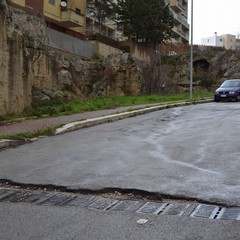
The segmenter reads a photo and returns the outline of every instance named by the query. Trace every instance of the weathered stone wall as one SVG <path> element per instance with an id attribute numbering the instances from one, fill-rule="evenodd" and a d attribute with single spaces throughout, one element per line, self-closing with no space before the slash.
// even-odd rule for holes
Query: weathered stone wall
<path id="1" fill-rule="evenodd" d="M 25 104 L 28 100 L 27 88 L 23 89 L 29 84 L 24 85 L 22 79 L 24 67 L 23 64 L 25 63 L 23 55 L 23 45 L 22 36 L 15 31 L 9 27 L 9 20 L 12 16 L 9 10 L 8 12 L 6 6 L 4 6 L 4 10 L 5 14 L 1 10 L 0 19 L 0 39 L 1 43 L 0 48 L 0 71 L 1 75 L 0 82 L 1 89 L 0 94 L 0 109 L 1 115 L 14 113 L 20 113 L 23 109 Z M 3 8 L 3 5 L 0 7 Z"/>
<path id="2" fill-rule="evenodd" d="M 141 85 L 143 80 L 142 75 L 142 71 L 135 62 L 130 54 L 112 54 L 101 60 L 92 60 L 90 61 L 82 60 L 79 56 L 48 47 L 38 58 L 39 59 L 32 64 L 33 74 L 33 100 L 42 101 L 57 97 L 63 98 L 82 97 L 95 96 L 93 97 L 104 96 L 113 96 L 136 95 L 140 94 Z"/>
<path id="3" fill-rule="evenodd" d="M 0 115 L 15 114 L 19 114 L 26 108 L 31 106 L 32 101 L 47 101 L 54 97 L 64 98 L 111 95 L 120 96 L 128 94 L 135 95 L 139 93 L 142 76 L 141 70 L 137 66 L 132 57 L 128 54 L 114 54 L 105 58 L 106 59 L 92 61 L 84 60 L 78 55 L 60 50 L 45 47 L 46 28 L 44 20 L 36 16 L 29 15 L 21 10 L 10 7 L 5 0 L 1 0 L 0 5 L 1 9 L 0 20 L 0 38 L 1 42 L 0 49 Z"/>
<path id="4" fill-rule="evenodd" d="M 43 22 L 36 17 L 23 14 L 23 12 L 15 9 L 13 10 L 8 6 L 6 1 L 2 0 L 0 3 L 0 39 L 1 43 L 0 48 L 0 87 L 1 85 L 0 94 L 0 115 L 13 114 L 20 114 L 26 107 L 30 106 L 31 102 L 32 74 L 31 64 L 35 57 L 35 53 L 32 52 L 32 49 L 38 49 L 44 42 L 44 36 L 40 37 L 38 36 L 44 33 L 43 28 Z M 38 30 L 33 31 L 33 26 L 35 26 Z"/>
<path id="5" fill-rule="evenodd" d="M 201 91 L 205 90 L 214 91 L 224 80 L 229 79 L 240 79 L 240 51 L 225 50 L 220 48 L 214 52 L 207 53 L 201 52 L 195 52 L 193 62 L 193 87 L 195 91 Z M 181 54 L 183 55 L 167 56 L 161 56 L 161 65 L 165 72 L 165 78 L 169 81 L 176 86 L 175 91 L 189 91 L 190 77 L 190 54 Z M 161 90 L 164 92 L 164 89 Z"/>

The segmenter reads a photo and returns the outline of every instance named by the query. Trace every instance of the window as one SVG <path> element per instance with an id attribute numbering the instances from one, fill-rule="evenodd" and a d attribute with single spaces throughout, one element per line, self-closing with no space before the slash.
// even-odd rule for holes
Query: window
<path id="1" fill-rule="evenodd" d="M 221 37 L 220 40 L 221 43 L 223 41 Z"/>
<path id="2" fill-rule="evenodd" d="M 55 0 L 49 0 L 49 4 L 54 5 L 55 5 Z"/>

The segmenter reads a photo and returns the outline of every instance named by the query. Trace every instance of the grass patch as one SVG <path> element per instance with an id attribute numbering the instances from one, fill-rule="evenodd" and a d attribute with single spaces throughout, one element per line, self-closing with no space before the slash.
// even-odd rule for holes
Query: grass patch
<path id="1" fill-rule="evenodd" d="M 59 127 L 58 125 L 58 127 L 50 128 L 51 127 L 40 129 L 34 132 L 27 132 L 21 133 L 14 135 L 0 135 L 0 139 L 18 140 L 22 140 L 29 139 L 41 136 L 50 136 L 54 135 L 55 131 L 55 129 Z"/>
<path id="2" fill-rule="evenodd" d="M 34 105 L 32 109 L 25 112 L 21 117 L 30 117 L 35 116 L 39 117 L 56 116 L 67 115 L 79 113 L 89 111 L 94 111 L 104 109 L 108 109 L 117 107 L 138 105 L 145 104 L 161 103 L 168 102 L 172 102 L 182 100 L 189 100 L 189 93 L 178 93 L 180 94 L 158 95 L 153 95 L 131 96 L 107 97 L 89 98 L 85 100 L 81 100 L 69 102 L 65 102 L 60 100 L 58 101 L 54 100 L 47 103 Z M 212 96 L 212 92 L 199 92 L 193 94 L 193 101 L 195 100 Z"/>

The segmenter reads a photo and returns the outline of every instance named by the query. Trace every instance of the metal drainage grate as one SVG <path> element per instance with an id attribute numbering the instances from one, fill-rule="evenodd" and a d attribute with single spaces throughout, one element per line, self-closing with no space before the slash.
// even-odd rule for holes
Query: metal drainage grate
<path id="1" fill-rule="evenodd" d="M 25 190 L 18 191 L 14 190 L 11 191 L 11 192 L 0 199 L 1 201 L 6 202 L 16 202 L 14 203 L 20 202 L 24 202 L 33 203 L 38 201 L 41 199 L 45 199 L 50 196 L 50 193 L 48 192 L 36 192 Z"/>
<path id="2" fill-rule="evenodd" d="M 165 203 L 152 202 L 148 202 L 144 204 L 141 208 L 136 211 L 137 213 L 154 214 L 158 214 L 162 212 L 169 204 Z"/>
<path id="3" fill-rule="evenodd" d="M 42 205 L 59 205 L 63 204 L 68 201 L 72 199 L 73 197 L 73 196 L 69 194 L 59 193 L 54 195 L 53 195 L 48 198 L 45 200 L 39 203 Z"/>
<path id="4" fill-rule="evenodd" d="M 69 206 L 80 206 L 84 207 L 88 205 L 93 202 L 96 197 L 92 195 L 78 195 L 80 196 L 76 196 L 65 203 L 64 205 Z"/>
<path id="5" fill-rule="evenodd" d="M 190 204 L 170 204 L 164 209 L 163 214 L 168 215 L 175 215 L 182 216 L 190 206 Z"/>
<path id="6" fill-rule="evenodd" d="M 0 202 L 11 202 L 15 203 L 20 202 L 24 202 L 44 205 L 63 206 L 73 206 L 86 208 L 91 209 L 95 209 L 105 211 L 130 211 L 142 214 L 165 215 L 176 215 L 180 216 L 184 215 L 196 218 L 214 219 L 231 220 L 240 220 L 240 207 L 230 208 L 224 208 L 219 206 L 203 204 L 200 204 L 196 206 L 194 204 L 180 203 L 148 202 L 133 200 L 118 200 L 110 198 L 100 197 L 92 195 L 78 195 L 71 193 L 52 192 L 42 191 L 36 191 L 17 189 L 0 189 Z"/>
<path id="7" fill-rule="evenodd" d="M 14 193 L 14 191 L 9 189 L 0 189 L 0 200 L 4 198 L 13 193 Z"/>
<path id="8" fill-rule="evenodd" d="M 216 218 L 218 214 L 221 209 L 220 207 L 212 205 L 203 205 L 201 204 L 196 207 L 196 208 L 190 216 L 192 217 L 207 218 L 212 219 L 216 219 Z"/>
<path id="9" fill-rule="evenodd" d="M 98 198 L 97 200 L 88 206 L 88 208 L 93 209 L 106 210 L 110 208 L 119 201 L 113 199 L 107 198 Z"/>
<path id="10" fill-rule="evenodd" d="M 32 195 L 32 192 L 28 191 L 17 191 L 15 192 L 11 193 L 13 194 L 8 195 L 2 199 L 2 201 L 9 202 L 23 202 Z"/>
<path id="11" fill-rule="evenodd" d="M 230 220 L 240 220 L 240 208 L 223 208 L 221 212 L 219 214 L 217 218 L 217 219 Z"/>
<path id="12" fill-rule="evenodd" d="M 112 211 L 136 211 L 140 206 L 139 207 L 140 203 L 142 205 L 139 201 L 126 200 L 122 200 L 122 201 L 117 202 L 114 206 L 109 209 Z"/>
<path id="13" fill-rule="evenodd" d="M 197 207 L 191 215 L 191 217 L 197 217 L 213 219 L 232 220 L 240 220 L 240 208 L 223 208 L 218 206 L 206 205 L 198 205 Z"/>
<path id="14" fill-rule="evenodd" d="M 32 192 L 31 194 L 27 194 L 29 195 L 27 196 L 23 199 L 22 198 L 22 202 L 32 203 L 36 203 L 40 200 L 42 201 L 50 196 L 51 196 L 51 193 L 47 192 Z"/>

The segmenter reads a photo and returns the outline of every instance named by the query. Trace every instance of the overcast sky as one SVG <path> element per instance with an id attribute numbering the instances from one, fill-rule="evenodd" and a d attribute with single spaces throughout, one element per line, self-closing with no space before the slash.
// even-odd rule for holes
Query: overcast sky
<path id="1" fill-rule="evenodd" d="M 240 37 L 240 0 L 193 0 L 193 44 L 201 44 L 201 39 L 207 37 L 214 36 L 214 33 L 217 32 L 217 35 L 232 34 Z M 190 13 L 191 5 L 192 0 L 188 0 L 189 4 L 188 22 L 191 23 L 191 11 Z"/>

